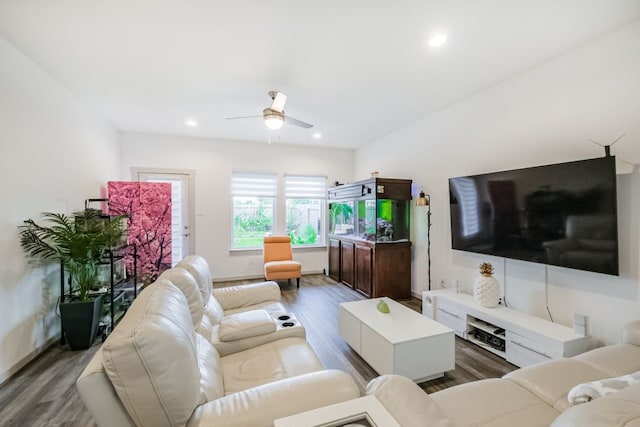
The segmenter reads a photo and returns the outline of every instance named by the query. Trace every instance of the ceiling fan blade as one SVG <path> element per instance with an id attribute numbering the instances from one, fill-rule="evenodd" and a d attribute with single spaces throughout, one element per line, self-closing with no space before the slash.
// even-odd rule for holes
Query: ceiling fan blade
<path id="1" fill-rule="evenodd" d="M 302 121 L 287 115 L 286 117 L 285 115 L 285 123 L 286 123 L 301 127 L 308 129 L 313 127 L 313 125 Z"/>
<path id="2" fill-rule="evenodd" d="M 249 118 L 253 118 L 264 117 L 261 115 L 254 115 L 250 116 L 246 116 L 230 117 L 226 118 L 226 120 L 243 119 Z"/>
<path id="3" fill-rule="evenodd" d="M 287 99 L 287 97 L 284 93 L 278 92 L 277 93 L 270 108 L 277 111 L 281 113 L 284 111 L 284 107 Z"/>

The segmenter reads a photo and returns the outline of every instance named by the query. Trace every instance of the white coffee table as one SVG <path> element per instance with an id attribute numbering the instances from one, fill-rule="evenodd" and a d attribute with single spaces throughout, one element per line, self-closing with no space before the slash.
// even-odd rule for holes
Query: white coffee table
<path id="1" fill-rule="evenodd" d="M 446 371 L 453 370 L 455 366 L 454 331 L 447 327 L 424 316 L 388 298 L 379 298 L 339 304 L 339 333 L 352 348 L 380 374 L 398 374 L 406 376 L 416 382 L 421 382 L 443 376 Z M 384 300 L 390 308 L 390 313 L 382 313 L 376 309 L 379 300 Z"/>

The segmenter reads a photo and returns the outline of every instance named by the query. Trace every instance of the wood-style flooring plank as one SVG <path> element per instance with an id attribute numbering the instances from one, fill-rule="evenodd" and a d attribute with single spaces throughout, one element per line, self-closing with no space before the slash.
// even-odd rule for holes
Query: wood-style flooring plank
<path id="1" fill-rule="evenodd" d="M 95 426 L 95 422 L 84 406 L 75 386 L 75 381 L 101 344 L 99 340 L 87 351 L 72 351 L 58 344 L 54 345 L 0 386 L 0 426 L 75 427 Z M 363 296 L 323 275 L 307 275 L 301 279 L 300 289 L 296 289 L 294 280 L 290 286 L 286 281 L 280 282 L 283 305 L 301 321 L 305 327 L 307 338 L 325 367 L 342 370 L 350 374 L 362 390 L 370 380 L 378 375 L 358 354 L 354 352 L 338 334 L 337 322 L 338 304 L 342 302 L 361 300 Z M 419 384 L 427 392 L 434 392 L 459 384 L 484 378 L 499 377 L 515 369 L 513 365 L 481 348 L 456 337 L 456 367 L 442 378 Z M 421 300 L 413 299 L 400 302 L 419 312 Z M 216 287 L 256 282 L 256 280 L 215 283 Z"/>

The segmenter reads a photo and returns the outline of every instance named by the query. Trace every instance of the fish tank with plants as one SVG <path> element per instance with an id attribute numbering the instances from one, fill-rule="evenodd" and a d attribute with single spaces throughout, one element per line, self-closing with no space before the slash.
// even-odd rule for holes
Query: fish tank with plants
<path id="1" fill-rule="evenodd" d="M 329 228 L 329 234 L 338 237 L 344 237 L 378 243 L 408 242 L 410 237 L 410 220 L 411 180 L 404 180 L 375 178 L 368 180 L 334 187 L 329 190 L 330 211 Z"/>
<path id="2" fill-rule="evenodd" d="M 409 241 L 409 200 L 375 199 L 377 200 L 361 200 L 357 202 L 357 214 L 358 222 L 357 237 L 363 240 L 372 241 L 377 243 Z"/>

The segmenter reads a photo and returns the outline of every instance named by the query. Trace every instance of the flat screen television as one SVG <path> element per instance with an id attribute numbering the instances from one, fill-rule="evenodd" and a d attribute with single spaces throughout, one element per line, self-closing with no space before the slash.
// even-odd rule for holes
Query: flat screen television
<path id="1" fill-rule="evenodd" d="M 617 206 L 615 159 L 612 155 L 600 158 L 469 176 L 449 178 L 452 249 L 546 264 L 613 275 L 619 275 L 618 256 Z"/>

